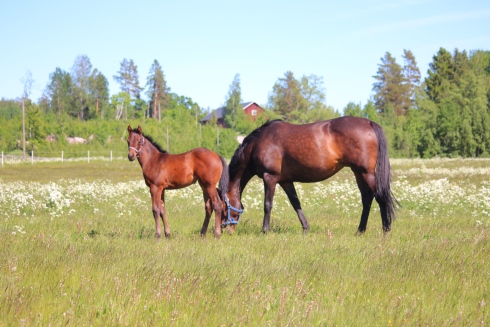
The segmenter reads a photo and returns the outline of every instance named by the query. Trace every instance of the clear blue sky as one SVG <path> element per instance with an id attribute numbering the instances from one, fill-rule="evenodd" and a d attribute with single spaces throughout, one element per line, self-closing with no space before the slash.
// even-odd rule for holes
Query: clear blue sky
<path id="1" fill-rule="evenodd" d="M 351 101 L 364 105 L 372 95 L 373 78 L 385 53 L 389 52 L 402 64 L 403 49 L 412 50 L 423 77 L 427 76 L 428 65 L 441 46 L 452 53 L 456 47 L 461 50 L 490 50 L 490 1 L 417 0 L 331 1 L 322 0 L 282 1 L 253 0 L 245 1 L 155 1 L 151 0 L 129 1 L 109 1 L 23 0 L 17 1 L 1 1 L 0 10 L 0 98 L 18 98 L 24 90 L 21 80 L 30 71 L 35 82 L 30 98 L 37 101 L 48 83 L 49 76 L 57 67 L 70 72 L 77 55 L 87 55 L 93 66 L 103 73 L 109 81 L 111 95 L 119 91 L 119 86 L 113 78 L 124 58 L 133 59 L 138 68 L 141 86 L 145 86 L 150 65 L 155 58 L 161 64 L 172 92 L 190 97 L 202 107 L 212 109 L 222 105 L 235 74 L 241 75 L 242 100 L 266 103 L 274 83 L 290 69 L 298 80 L 301 76 L 313 74 L 323 77 L 327 96 L 327 104 L 341 110 Z"/>

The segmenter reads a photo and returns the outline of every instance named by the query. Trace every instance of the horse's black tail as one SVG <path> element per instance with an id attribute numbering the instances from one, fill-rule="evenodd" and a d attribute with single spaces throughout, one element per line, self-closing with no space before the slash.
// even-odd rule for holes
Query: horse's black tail
<path id="1" fill-rule="evenodd" d="M 221 177 L 219 181 L 219 194 L 222 200 L 223 200 L 225 195 L 228 191 L 229 177 L 229 171 L 228 166 L 224 158 L 220 156 L 223 168 Z"/>
<path id="2" fill-rule="evenodd" d="M 375 174 L 376 189 L 375 190 L 375 198 L 380 205 L 381 211 L 382 209 L 383 203 L 386 208 L 386 220 L 387 226 L 384 225 L 385 231 L 389 230 L 391 223 L 395 218 L 395 211 L 399 203 L 394 196 L 390 188 L 391 180 L 391 169 L 388 154 L 388 147 L 386 137 L 380 125 L 371 121 L 371 125 L 374 131 L 378 141 L 378 155 Z"/>

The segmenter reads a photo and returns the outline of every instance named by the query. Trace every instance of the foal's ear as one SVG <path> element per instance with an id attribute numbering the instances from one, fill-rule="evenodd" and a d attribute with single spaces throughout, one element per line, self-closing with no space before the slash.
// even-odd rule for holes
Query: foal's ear
<path id="1" fill-rule="evenodd" d="M 132 131 L 132 129 L 130 125 L 128 125 L 128 133 L 130 134 Z"/>
<path id="2" fill-rule="evenodd" d="M 137 132 L 140 134 L 142 134 L 142 130 L 140 126 L 138 124 Z"/>

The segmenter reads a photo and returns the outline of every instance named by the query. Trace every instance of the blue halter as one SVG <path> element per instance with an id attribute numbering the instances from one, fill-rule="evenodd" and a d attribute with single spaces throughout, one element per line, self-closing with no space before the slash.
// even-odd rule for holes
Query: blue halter
<path id="1" fill-rule="evenodd" d="M 222 228 L 227 226 L 230 225 L 237 225 L 241 216 L 242 212 L 243 214 L 244 209 L 241 209 L 241 210 L 230 205 L 229 200 L 226 195 L 224 195 L 224 199 L 227 206 L 227 221 L 221 225 Z M 231 218 L 230 214 L 230 210 L 232 210 L 238 213 L 238 218 L 236 221 Z"/>

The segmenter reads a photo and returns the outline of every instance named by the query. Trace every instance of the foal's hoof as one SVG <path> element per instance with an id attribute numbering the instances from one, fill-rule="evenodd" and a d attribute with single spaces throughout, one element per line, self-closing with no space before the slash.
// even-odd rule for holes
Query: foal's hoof
<path id="1" fill-rule="evenodd" d="M 357 236 L 362 236 L 364 234 L 365 230 L 359 230 L 359 228 L 355 234 Z"/>

